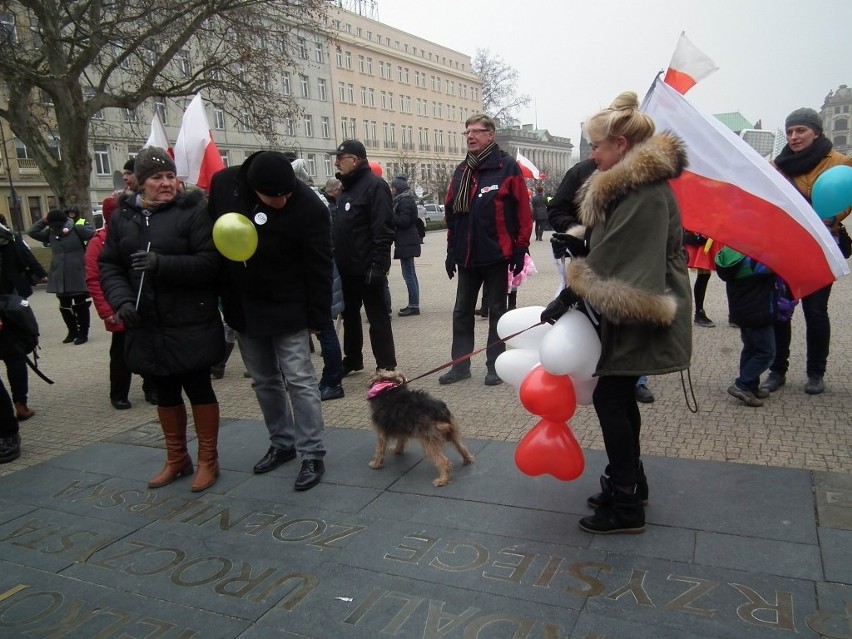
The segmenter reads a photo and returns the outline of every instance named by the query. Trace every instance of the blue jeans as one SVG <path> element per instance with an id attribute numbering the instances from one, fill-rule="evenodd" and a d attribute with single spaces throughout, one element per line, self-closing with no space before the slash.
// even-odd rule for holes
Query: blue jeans
<path id="1" fill-rule="evenodd" d="M 335 328 L 333 318 L 329 320 L 325 327 L 317 336 L 321 348 L 321 352 L 323 360 L 323 368 L 319 386 L 339 386 L 343 376 L 342 355 L 341 347 L 339 341 Z"/>
<path id="2" fill-rule="evenodd" d="M 735 382 L 738 387 L 754 392 L 758 390 L 760 377 L 769 368 L 775 357 L 775 335 L 773 325 L 756 328 L 741 328 L 740 331 L 743 344 L 740 360 L 740 373 Z"/>
<path id="3" fill-rule="evenodd" d="M 489 310 L 489 328 L 487 342 L 489 346 L 486 352 L 486 365 L 489 371 L 493 371 L 497 357 L 505 351 L 505 343 L 498 342 L 497 323 L 507 309 L 508 279 L 508 262 L 502 261 L 488 266 L 471 268 L 459 267 L 457 277 L 458 281 L 456 298 L 453 314 L 453 337 L 451 355 L 453 360 L 470 353 L 474 350 L 474 340 L 475 312 L 480 288 L 484 286 L 487 306 Z M 452 367 L 457 371 L 466 371 L 470 370 L 470 360 L 468 359 Z"/>
<path id="4" fill-rule="evenodd" d="M 295 447 L 300 459 L 321 459 L 326 453 L 323 441 L 324 426 L 321 405 L 321 400 L 314 369 L 310 356 L 309 334 L 306 329 L 291 334 L 252 338 L 240 332 L 237 338 L 244 363 L 253 380 L 252 387 L 255 392 L 273 446 L 283 449 Z"/>
<path id="5" fill-rule="evenodd" d="M 419 308 L 419 284 L 416 273 L 414 257 L 408 258 L 400 258 L 401 269 L 403 278 L 406 284 L 408 293 L 408 307 L 413 308 Z"/>

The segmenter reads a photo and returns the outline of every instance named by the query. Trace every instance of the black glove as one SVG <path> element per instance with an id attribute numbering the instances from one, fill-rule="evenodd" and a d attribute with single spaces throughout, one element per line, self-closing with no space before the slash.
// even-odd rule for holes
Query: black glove
<path id="1" fill-rule="evenodd" d="M 156 272 L 158 265 L 158 257 L 156 253 L 149 251 L 137 251 L 131 255 L 131 265 L 134 270 Z"/>
<path id="2" fill-rule="evenodd" d="M 517 248 L 514 249 L 510 264 L 513 276 L 516 276 L 520 274 L 524 267 L 525 260 L 525 256 L 527 253 L 527 248 Z"/>
<path id="3" fill-rule="evenodd" d="M 141 316 L 135 308 L 133 303 L 129 302 L 124 302 L 115 313 L 115 316 L 128 328 L 138 327 L 141 323 Z"/>
<path id="4" fill-rule="evenodd" d="M 578 305 L 581 299 L 571 288 L 564 288 L 554 300 L 550 302 L 540 316 L 541 321 L 553 324 L 566 312 Z"/>
<path id="5" fill-rule="evenodd" d="M 550 239 L 554 257 L 557 259 L 564 257 L 582 257 L 588 255 L 589 251 L 588 246 L 584 238 L 579 238 L 567 233 L 554 233 Z"/>
<path id="6" fill-rule="evenodd" d="M 369 286 L 381 283 L 386 277 L 386 272 L 378 264 L 371 264 L 365 275 L 365 284 Z"/>
<path id="7" fill-rule="evenodd" d="M 456 272 L 456 261 L 454 257 L 450 254 L 448 254 L 445 261 L 445 268 L 449 279 L 453 279 Z"/>

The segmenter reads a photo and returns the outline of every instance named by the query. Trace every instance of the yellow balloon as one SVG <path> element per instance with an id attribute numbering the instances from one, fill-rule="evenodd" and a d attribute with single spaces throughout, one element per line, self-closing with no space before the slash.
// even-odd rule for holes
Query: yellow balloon
<path id="1" fill-rule="evenodd" d="M 248 260 L 256 251 L 258 242 L 257 230 L 250 219 L 236 212 L 231 212 L 223 215 L 216 220 L 213 230 L 213 240 L 218 251 L 228 259 L 241 262 Z"/>

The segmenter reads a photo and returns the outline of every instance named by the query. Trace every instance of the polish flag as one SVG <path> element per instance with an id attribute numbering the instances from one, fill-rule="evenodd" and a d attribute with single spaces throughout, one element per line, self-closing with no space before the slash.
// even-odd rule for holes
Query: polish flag
<path id="1" fill-rule="evenodd" d="M 712 60 L 702 52 L 686 37 L 685 32 L 681 32 L 679 39 L 664 80 L 669 85 L 683 95 L 698 82 L 719 69 Z"/>
<path id="2" fill-rule="evenodd" d="M 225 168 L 220 154 L 212 138 L 202 99 L 200 94 L 196 94 L 185 111 L 175 147 L 175 160 L 178 179 L 205 189 L 209 188 L 211 179 L 214 173 Z"/>
<path id="3" fill-rule="evenodd" d="M 768 162 L 718 120 L 697 110 L 679 93 L 658 77 L 640 108 L 653 119 L 658 131 L 671 130 L 686 143 L 689 165 L 681 177 L 670 181 L 680 207 L 683 226 L 717 241 L 762 262 L 786 281 L 795 297 L 800 298 L 825 286 L 851 271 L 826 226 L 803 196 Z"/>
<path id="4" fill-rule="evenodd" d="M 537 180 L 541 179 L 541 174 L 538 168 L 530 160 L 520 153 L 518 148 L 516 155 L 516 161 L 520 168 L 524 178 Z"/>
<path id="5" fill-rule="evenodd" d="M 169 140 L 163 124 L 159 117 L 158 113 L 155 111 L 151 121 L 149 136 L 143 147 L 155 147 L 168 150 L 169 154 L 173 157 L 174 153 L 169 142 Z"/>

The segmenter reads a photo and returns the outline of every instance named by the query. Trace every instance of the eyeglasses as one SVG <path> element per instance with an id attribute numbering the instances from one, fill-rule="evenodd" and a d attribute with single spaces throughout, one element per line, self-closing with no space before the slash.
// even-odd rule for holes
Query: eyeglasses
<path id="1" fill-rule="evenodd" d="M 462 136 L 474 135 L 478 135 L 483 133 L 492 131 L 491 129 L 479 128 L 474 129 L 468 129 L 462 132 Z"/>
<path id="2" fill-rule="evenodd" d="M 357 156 L 348 154 L 340 154 L 342 155 L 337 155 L 336 158 L 337 161 L 341 161 L 348 158 L 357 159 L 358 159 Z"/>

